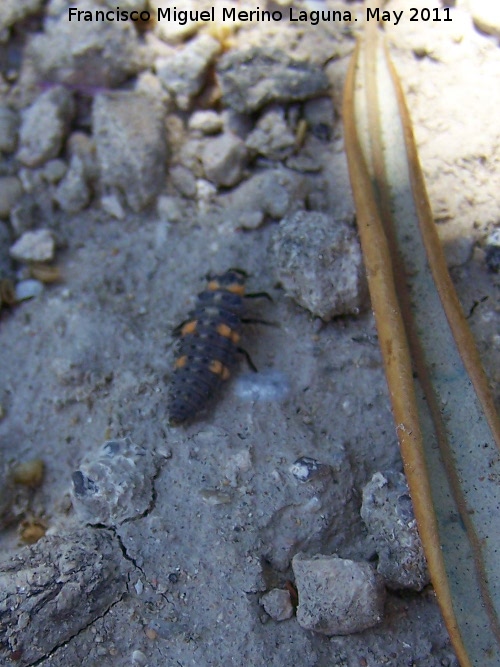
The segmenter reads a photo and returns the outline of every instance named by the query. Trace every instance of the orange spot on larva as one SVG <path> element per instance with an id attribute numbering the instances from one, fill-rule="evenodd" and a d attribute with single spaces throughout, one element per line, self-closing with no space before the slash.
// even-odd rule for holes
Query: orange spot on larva
<path id="1" fill-rule="evenodd" d="M 187 360 L 187 356 L 185 355 L 184 355 L 180 357 L 175 361 L 174 367 L 177 369 L 183 368 L 186 364 Z"/>
<path id="2" fill-rule="evenodd" d="M 182 327 L 181 331 L 181 335 L 185 335 L 194 333 L 196 330 L 197 324 L 197 320 L 193 320 L 188 322 Z"/>

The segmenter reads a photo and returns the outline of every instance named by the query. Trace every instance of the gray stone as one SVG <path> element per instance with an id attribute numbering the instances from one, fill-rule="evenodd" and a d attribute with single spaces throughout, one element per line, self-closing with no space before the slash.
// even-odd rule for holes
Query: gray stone
<path id="1" fill-rule="evenodd" d="M 62 210 L 68 213 L 75 213 L 84 209 L 89 203 L 91 196 L 91 192 L 87 182 L 84 162 L 78 154 L 71 157 L 69 168 L 64 178 L 59 185 L 54 195 L 54 199 L 58 203 Z"/>
<path id="2" fill-rule="evenodd" d="M 273 219 L 280 219 L 293 210 L 304 208 L 304 200 L 306 195 L 304 182 L 298 173 L 282 168 L 265 170 L 250 177 L 233 190 L 222 196 L 227 200 L 230 212 L 235 222 L 235 226 L 250 229 L 258 227 L 267 217 Z"/>
<path id="3" fill-rule="evenodd" d="M 35 227 L 40 217 L 40 209 L 35 199 L 32 195 L 25 195 L 13 205 L 10 215 L 10 224 L 16 237 L 20 236 L 25 232 Z"/>
<path id="4" fill-rule="evenodd" d="M 95 87 L 114 87 L 139 71 L 143 65 L 143 57 L 136 30 L 130 21 L 87 21 L 68 20 L 68 14 L 66 10 L 58 17 L 46 22 L 44 32 L 35 35 L 27 47 L 27 54 L 42 79 L 53 82 L 64 83 L 95 93 Z M 86 2 L 85 7 L 80 4 L 77 8 L 93 11 L 103 7 Z"/>
<path id="5" fill-rule="evenodd" d="M 288 216 L 281 222 L 273 237 L 273 249 L 276 260 L 277 274 L 287 294 L 303 307 L 326 321 L 337 315 L 356 314 L 362 306 L 365 293 L 365 287 L 361 252 L 355 230 L 344 221 L 334 219 L 325 213 L 300 211 Z"/>
<path id="6" fill-rule="evenodd" d="M 218 137 L 206 139 L 204 145 L 201 158 L 206 178 L 219 186 L 231 187 L 240 181 L 242 177 L 247 158 L 247 151 L 243 142 L 237 137 L 228 133 L 226 133 Z"/>
<path id="7" fill-rule="evenodd" d="M 14 205 L 19 201 L 23 193 L 22 185 L 18 178 L 14 176 L 6 176 L 4 177 L 0 177 L 0 218 L 4 219 L 8 218 Z"/>
<path id="8" fill-rule="evenodd" d="M 86 628 L 121 598 L 126 591 L 126 574 L 130 569 L 122 554 L 118 544 L 107 531 L 85 528 L 63 535 L 46 537 L 30 547 L 24 548 L 9 559 L 0 563 L 0 624 L 3 640 L 0 649 L 0 659 L 6 665 L 16 653 L 21 652 L 23 665 L 34 664 Z"/>
<path id="9" fill-rule="evenodd" d="M 164 106 L 154 98 L 132 92 L 125 91 L 98 95 L 94 101 L 92 116 L 93 137 L 95 142 L 101 182 L 104 187 L 116 188 L 122 192 L 128 205 L 136 212 L 150 204 L 164 186 L 167 151 L 164 123 Z"/>
<path id="10" fill-rule="evenodd" d="M 272 102 L 287 102 L 303 100 L 321 95 L 328 91 L 329 85 L 328 78 L 321 68 L 306 62 L 295 60 L 285 52 L 267 47 L 253 47 L 244 50 L 230 51 L 221 58 L 217 67 L 217 71 L 224 104 L 240 112 L 251 113 Z"/>
<path id="11" fill-rule="evenodd" d="M 94 144 L 88 136 L 82 133 L 74 133 L 68 142 L 68 148 L 71 156 L 68 170 L 55 191 L 54 198 L 64 212 L 75 213 L 84 209 L 90 201 L 92 194 L 91 185 L 97 174 Z"/>
<path id="12" fill-rule="evenodd" d="M 101 198 L 101 207 L 107 214 L 116 219 L 121 220 L 125 219 L 125 212 L 121 203 L 120 197 L 115 193 L 107 195 L 103 195 Z"/>
<path id="13" fill-rule="evenodd" d="M 331 154 L 328 148 L 323 145 L 314 135 L 307 134 L 304 141 L 299 151 L 293 154 L 285 160 L 285 165 L 289 168 L 304 173 L 311 173 L 318 172 L 324 169 L 325 163 L 329 162 L 331 158 Z M 314 196 L 320 190 L 314 190 L 309 194 Z"/>
<path id="14" fill-rule="evenodd" d="M 305 629 L 328 635 L 344 635 L 360 632 L 377 624 L 382 620 L 385 600 L 385 590 L 382 579 L 368 563 L 339 558 L 335 556 L 318 555 L 310 557 L 298 553 L 293 559 L 292 565 L 299 598 L 299 605 L 297 609 L 297 621 Z"/>
<path id="15" fill-rule="evenodd" d="M 281 621 L 289 619 L 293 616 L 293 607 L 291 601 L 289 592 L 287 590 L 273 589 L 262 596 L 260 602 L 269 616 L 276 621 Z"/>
<path id="16" fill-rule="evenodd" d="M 43 0 L 3 0 L 0 4 L 0 31 L 10 28 L 10 27 L 28 16 L 37 12 L 43 7 Z"/>
<path id="17" fill-rule="evenodd" d="M 19 261 L 30 262 L 41 262 L 50 261 L 54 258 L 55 244 L 51 231 L 47 229 L 41 229 L 39 230 L 25 232 L 10 249 L 10 253 L 11 257 Z"/>
<path id="18" fill-rule="evenodd" d="M 22 280 L 15 285 L 15 295 L 17 301 L 21 301 L 30 299 L 35 298 L 39 296 L 43 293 L 44 287 L 43 283 L 38 280 L 34 279 L 25 279 L 27 280 Z"/>
<path id="19" fill-rule="evenodd" d="M 136 445 L 128 438 L 123 439 L 108 441 L 103 444 L 96 456 L 87 459 L 73 475 L 72 501 L 77 515 L 84 521 L 91 524 L 101 524 L 114 527 L 129 519 L 135 518 L 147 511 L 151 504 L 153 496 L 153 481 L 155 469 L 151 450 Z"/>
<path id="20" fill-rule="evenodd" d="M 387 586 L 394 589 L 409 589 L 420 590 L 429 583 L 429 576 L 425 557 L 418 531 L 408 487 L 404 474 L 390 471 L 382 473 L 376 472 L 363 490 L 363 503 L 361 509 L 361 516 L 373 538 L 379 559 L 377 569 L 384 578 Z"/>
<path id="21" fill-rule="evenodd" d="M 195 178 L 204 178 L 204 172 L 201 155 L 204 149 L 207 139 L 203 139 L 198 137 L 191 137 L 184 141 L 179 148 L 177 157 L 178 163 L 189 170 Z"/>
<path id="22" fill-rule="evenodd" d="M 20 121 L 19 114 L 13 109 L 5 105 L 0 105 L 0 152 L 11 153 L 16 150 L 18 137 L 18 133 Z"/>
<path id="23" fill-rule="evenodd" d="M 258 121 L 255 128 L 247 138 L 246 145 L 249 149 L 272 160 L 281 160 L 292 154 L 296 148 L 296 141 L 294 133 L 290 130 L 285 119 L 284 109 L 279 108 L 273 108 L 266 111 Z"/>
<path id="24" fill-rule="evenodd" d="M 43 176 L 47 182 L 53 185 L 61 181 L 65 175 L 68 168 L 68 166 L 64 160 L 58 159 L 53 159 L 55 160 L 50 160 L 42 166 Z"/>
<path id="25" fill-rule="evenodd" d="M 156 64 L 157 75 L 165 88 L 174 98 L 177 105 L 182 109 L 189 108 L 191 101 L 201 90 L 205 82 L 206 74 L 209 67 L 221 49 L 220 43 L 208 34 L 202 34 L 177 51 L 173 56 L 157 59 Z"/>
<path id="26" fill-rule="evenodd" d="M 74 104 L 72 95 L 67 89 L 61 86 L 57 86 L 41 94 L 31 106 L 23 110 L 19 141 L 20 146 L 16 158 L 23 164 L 29 167 L 34 167 L 58 156 L 66 136 L 74 111 Z"/>

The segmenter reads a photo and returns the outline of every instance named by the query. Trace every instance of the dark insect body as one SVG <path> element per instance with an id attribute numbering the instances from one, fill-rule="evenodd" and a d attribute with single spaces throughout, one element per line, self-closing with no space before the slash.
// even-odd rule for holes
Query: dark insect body
<path id="1" fill-rule="evenodd" d="M 212 396 L 228 378 L 240 355 L 244 355 L 252 368 L 256 370 L 247 353 L 239 347 L 242 325 L 248 322 L 264 322 L 260 320 L 245 318 L 246 310 L 245 299 L 254 296 L 270 296 L 264 293 L 245 296 L 245 282 L 248 274 L 239 269 L 230 269 L 222 275 L 209 277 L 205 290 L 199 294 L 194 308 L 189 314 L 188 319 L 180 324 L 173 333 L 179 340 L 172 382 L 170 387 L 169 406 L 170 424 L 175 426 L 193 418 L 207 403 Z"/>

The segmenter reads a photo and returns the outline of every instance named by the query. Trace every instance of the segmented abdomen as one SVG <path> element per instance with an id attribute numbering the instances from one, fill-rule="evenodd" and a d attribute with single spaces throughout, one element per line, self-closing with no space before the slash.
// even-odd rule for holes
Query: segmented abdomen
<path id="1" fill-rule="evenodd" d="M 210 279 L 206 290 L 199 295 L 196 306 L 191 312 L 187 321 L 180 325 L 176 331 L 179 341 L 169 400 L 170 423 L 175 426 L 193 418 L 199 410 L 203 408 L 222 383 L 229 378 L 231 369 L 238 360 L 241 319 L 244 308 L 244 274 L 232 269 L 219 277 Z"/>

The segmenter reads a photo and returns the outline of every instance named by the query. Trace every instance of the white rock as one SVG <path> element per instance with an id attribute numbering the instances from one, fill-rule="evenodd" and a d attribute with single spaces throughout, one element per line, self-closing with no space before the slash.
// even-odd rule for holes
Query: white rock
<path id="1" fill-rule="evenodd" d="M 55 244 L 54 239 L 50 230 L 43 229 L 25 232 L 9 250 L 11 257 L 19 261 L 36 261 L 41 262 L 50 261 L 54 258 Z"/>

